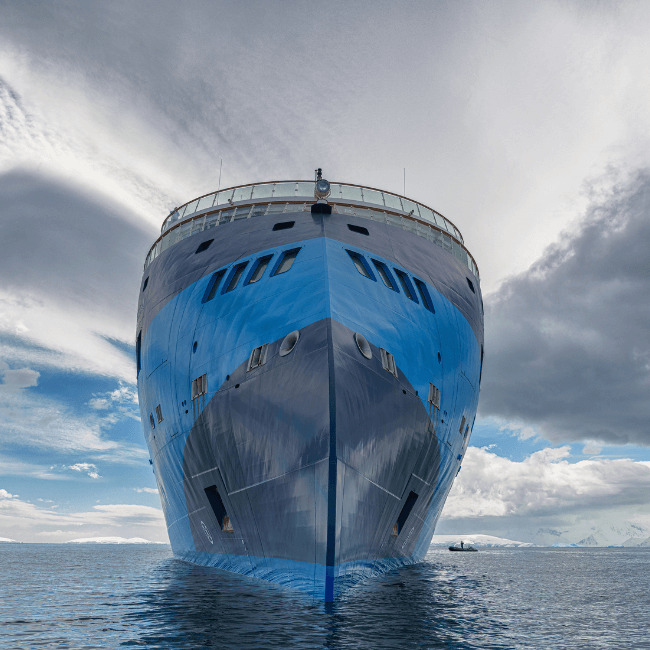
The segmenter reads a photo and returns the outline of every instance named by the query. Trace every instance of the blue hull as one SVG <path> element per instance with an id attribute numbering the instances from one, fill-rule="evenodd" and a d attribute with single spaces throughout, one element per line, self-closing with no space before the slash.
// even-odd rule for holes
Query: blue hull
<path id="1" fill-rule="evenodd" d="M 180 559 L 233 571 L 301 589 L 318 599 L 331 600 L 345 587 L 362 578 L 423 559 L 447 495 L 465 453 L 478 402 L 483 338 L 483 317 L 478 281 L 452 254 L 411 233 L 340 214 L 321 215 L 299 212 L 242 221 L 189 237 L 160 254 L 144 273 L 138 317 L 139 390 L 141 413 L 174 554 Z M 295 348 L 283 356 L 280 350 L 287 333 L 300 332 Z M 283 254 L 298 249 L 293 266 L 280 274 Z M 267 269 L 255 282 L 255 264 L 271 255 Z M 265 345 L 262 364 L 251 367 L 252 351 Z M 440 408 L 430 402 L 430 383 L 440 390 Z M 271 227 L 277 222 L 295 221 L 294 227 L 274 231 Z M 369 342 L 365 357 L 356 341 L 359 333 Z M 378 269 L 383 264 L 393 288 L 386 286 Z M 350 230 L 347 224 L 368 227 L 368 235 Z M 231 292 L 238 265 L 247 265 Z M 395 359 L 392 367 L 384 350 Z"/>

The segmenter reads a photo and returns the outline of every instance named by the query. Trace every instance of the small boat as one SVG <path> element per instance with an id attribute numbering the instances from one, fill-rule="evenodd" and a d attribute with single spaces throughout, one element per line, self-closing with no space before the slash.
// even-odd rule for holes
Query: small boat
<path id="1" fill-rule="evenodd" d="M 460 552 L 478 552 L 478 549 L 470 545 L 468 546 L 462 545 L 460 546 L 449 546 L 448 549 L 449 551 Z"/>

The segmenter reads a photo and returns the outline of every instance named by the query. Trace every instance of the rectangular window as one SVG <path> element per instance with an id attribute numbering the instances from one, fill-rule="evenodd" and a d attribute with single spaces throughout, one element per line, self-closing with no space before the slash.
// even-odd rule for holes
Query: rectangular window
<path id="1" fill-rule="evenodd" d="M 260 280 L 269 264 L 272 258 L 272 254 L 261 258 L 257 261 L 251 274 L 247 282 L 249 284 L 254 283 Z"/>
<path id="2" fill-rule="evenodd" d="M 361 255 L 353 251 L 347 250 L 346 251 L 352 260 L 358 272 L 365 277 L 376 281 L 372 272 L 365 260 Z"/>
<path id="3" fill-rule="evenodd" d="M 459 433 L 462 435 L 463 434 L 463 430 L 465 427 L 466 422 L 466 418 L 465 415 L 463 415 L 459 429 Z"/>
<path id="4" fill-rule="evenodd" d="M 415 296 L 410 280 L 407 275 L 403 272 L 397 269 L 395 269 L 398 279 L 403 290 L 407 297 L 414 302 L 419 302 Z"/>
<path id="5" fill-rule="evenodd" d="M 378 273 L 386 287 L 392 290 L 397 292 L 398 290 L 396 287 L 390 271 L 386 265 L 378 261 L 373 259 L 372 261 L 376 268 Z"/>
<path id="6" fill-rule="evenodd" d="M 150 425 L 152 430 L 156 429 L 155 428 L 155 424 L 154 419 L 152 414 L 150 412 L 149 416 L 150 420 Z"/>
<path id="7" fill-rule="evenodd" d="M 197 378 L 192 381 L 192 386 L 191 399 L 193 400 L 207 393 L 207 375 L 205 374 Z"/>
<path id="8" fill-rule="evenodd" d="M 428 402 L 432 404 L 436 408 L 440 411 L 441 397 L 441 393 L 440 389 L 433 384 L 429 382 L 429 389 Z"/>
<path id="9" fill-rule="evenodd" d="M 272 274 L 274 276 L 284 273 L 290 270 L 297 256 L 300 249 L 298 248 L 287 251 L 283 253 L 275 270 Z"/>
<path id="10" fill-rule="evenodd" d="M 208 302 L 214 298 L 216 294 L 220 284 L 225 274 L 225 269 L 222 269 L 213 274 L 206 288 L 202 301 L 202 303 Z"/>
<path id="11" fill-rule="evenodd" d="M 384 369 L 392 374 L 393 374 L 397 379 L 398 375 L 393 355 L 382 348 L 380 348 L 380 352 L 382 364 L 382 366 Z"/>
<path id="12" fill-rule="evenodd" d="M 233 528 L 222 499 L 215 484 L 204 489 L 207 498 L 219 525 L 222 531 L 233 532 Z"/>
<path id="13" fill-rule="evenodd" d="M 414 278 L 414 281 L 420 295 L 422 302 L 426 308 L 433 313 L 435 313 L 435 309 L 432 302 L 431 298 L 425 283 L 418 279 L 419 278 Z"/>
<path id="14" fill-rule="evenodd" d="M 250 371 L 265 364 L 266 362 L 268 347 L 268 343 L 258 347 L 253 350 L 250 356 L 247 371 Z"/>
<path id="15" fill-rule="evenodd" d="M 161 409 L 161 404 L 157 405 L 155 409 L 158 423 L 160 423 L 163 421 L 163 417 Z"/>
<path id="16" fill-rule="evenodd" d="M 248 262 L 244 262 L 235 266 L 231 274 L 230 280 L 226 288 L 223 293 L 229 292 L 235 289 L 240 279 L 243 274 Z"/>

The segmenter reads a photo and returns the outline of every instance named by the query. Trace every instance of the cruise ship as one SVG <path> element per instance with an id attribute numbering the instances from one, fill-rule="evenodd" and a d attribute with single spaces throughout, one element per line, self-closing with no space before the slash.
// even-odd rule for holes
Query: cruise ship
<path id="1" fill-rule="evenodd" d="M 267 182 L 224 189 L 193 200 L 170 213 L 146 258 L 140 290 L 136 335 L 137 381 L 143 427 L 175 558 L 297 588 L 317 600 L 331 601 L 357 581 L 423 559 L 454 478 L 460 470 L 476 415 L 483 362 L 483 310 L 478 269 L 456 225 L 428 206 L 400 195 L 370 187 L 327 181 L 317 169 L 314 180 Z"/>

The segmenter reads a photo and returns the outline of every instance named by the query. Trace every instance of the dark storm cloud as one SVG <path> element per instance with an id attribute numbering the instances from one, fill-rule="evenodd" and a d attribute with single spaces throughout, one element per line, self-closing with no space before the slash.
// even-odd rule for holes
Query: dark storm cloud
<path id="1" fill-rule="evenodd" d="M 542 258 L 526 272 L 510 279 L 486 300 L 486 351 L 480 407 L 481 414 L 536 425 L 547 438 L 553 442 L 592 439 L 614 444 L 630 443 L 650 446 L 650 172 L 639 175 L 632 183 L 617 187 L 608 197 L 594 202 L 578 230 L 547 250 Z"/>

